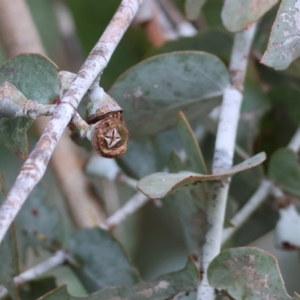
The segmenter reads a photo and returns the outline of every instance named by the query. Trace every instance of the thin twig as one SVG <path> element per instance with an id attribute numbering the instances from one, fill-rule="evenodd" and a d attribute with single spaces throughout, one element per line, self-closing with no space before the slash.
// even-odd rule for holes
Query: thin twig
<path id="1" fill-rule="evenodd" d="M 138 9 L 143 0 L 123 0 L 114 16 L 100 39 L 91 52 L 68 90 L 62 98 L 44 132 L 26 161 L 23 166 L 14 184 L 5 201 L 0 208 L 0 242 L 2 241 L 5 234 L 29 194 L 42 177 L 55 147 L 65 128 L 68 124 L 78 105 L 86 92 L 95 79 L 107 65 L 114 51 Z"/>
<path id="2" fill-rule="evenodd" d="M 13 280 L 16 286 L 19 286 L 44 274 L 55 267 L 61 265 L 66 261 L 68 257 L 64 251 L 60 250 L 59 250 L 51 257 L 41 263 L 30 269 L 15 277 Z M 4 286 L 0 286 L 0 298 L 2 298 L 8 294 L 7 290 Z"/>
<path id="3" fill-rule="evenodd" d="M 237 128 L 240 114 L 240 109 L 242 101 L 242 96 L 243 86 L 250 49 L 254 35 L 256 25 L 252 25 L 249 29 L 235 34 L 234 44 L 232 52 L 229 70 L 230 74 L 231 84 L 224 92 L 216 140 L 213 164 L 213 173 L 218 173 L 226 170 L 232 166 Z M 220 252 L 224 219 L 230 181 L 230 179 L 215 182 L 210 183 L 208 201 L 206 210 L 207 216 L 207 230 L 205 236 L 205 243 L 203 247 L 201 270 L 203 277 L 198 289 L 197 296 L 197 300 L 215 300 L 215 289 L 209 285 L 207 274 L 207 269 L 210 263 L 216 255 Z"/>
<path id="4" fill-rule="evenodd" d="M 69 208 L 72 217 L 76 226 L 80 228 L 94 226 L 106 218 L 103 208 L 101 207 L 99 199 L 92 192 L 91 183 L 82 171 L 83 159 L 78 147 L 75 143 L 71 141 L 68 133 L 64 132 L 59 141 L 51 158 L 51 166 L 55 174 L 60 188 Z M 1 42 L 8 59 L 23 52 L 31 52 L 45 54 L 45 49 L 44 49 L 30 14 L 29 10 L 24 0 L 14 0 L 13 5 L 8 1 L 0 1 L 0 36 Z M 46 118 L 39 118 L 35 121 L 38 131 L 42 134 L 48 121 Z"/>
<path id="5" fill-rule="evenodd" d="M 264 201 L 269 194 L 275 198 L 280 198 L 284 197 L 284 192 L 272 182 L 266 179 L 264 179 L 261 183 L 256 191 L 253 195 L 241 209 L 230 221 L 234 226 L 234 227 L 223 229 L 222 244 L 224 244 L 250 217 L 256 210 Z M 296 131 L 288 145 L 288 147 L 295 151 L 297 153 L 300 148 L 300 126 Z"/>
<path id="6" fill-rule="evenodd" d="M 267 197 L 273 184 L 269 181 L 267 180 L 263 180 L 256 192 L 253 195 L 242 208 L 230 221 L 230 223 L 234 226 L 227 228 L 223 229 L 222 242 L 223 245 L 249 218 L 263 202 Z"/>
<path id="7" fill-rule="evenodd" d="M 149 198 L 140 192 L 137 192 L 132 198 L 127 201 L 125 205 L 124 205 L 106 220 L 102 223 L 99 225 L 102 229 L 109 230 L 113 228 L 115 226 L 119 224 L 129 216 L 135 212 L 145 204 L 148 202 Z"/>

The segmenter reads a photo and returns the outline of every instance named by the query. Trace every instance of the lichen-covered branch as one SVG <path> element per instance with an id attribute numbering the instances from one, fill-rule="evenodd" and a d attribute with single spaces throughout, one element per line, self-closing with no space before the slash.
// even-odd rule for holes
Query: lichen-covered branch
<path id="1" fill-rule="evenodd" d="M 60 189 L 69 208 L 72 217 L 76 226 L 80 228 L 94 226 L 106 218 L 103 208 L 99 204 L 99 200 L 92 191 L 91 183 L 82 171 L 83 159 L 77 145 L 72 142 L 67 132 L 64 132 L 60 139 L 52 156 L 51 161 L 51 167 L 55 174 Z M 31 16 L 25 0 L 14 0 L 13 6 L 10 1 L 0 1 L 0 39 L 7 59 L 24 52 L 30 52 L 46 54 Z M 38 118 L 35 123 L 39 132 L 42 133 L 48 121 L 44 118 Z"/>
<path id="2" fill-rule="evenodd" d="M 64 130 L 70 121 L 78 105 L 90 86 L 107 65 L 114 51 L 133 18 L 142 2 L 142 0 L 123 0 L 115 14 L 100 39 L 94 47 L 69 88 L 64 95 L 56 109 L 51 119 L 33 150 L 24 164 L 14 184 L 5 201 L 0 208 L 0 241 L 2 241 L 6 232 L 29 194 L 42 177 L 56 145 Z"/>
<path id="3" fill-rule="evenodd" d="M 233 226 L 234 227 L 225 228 L 223 231 L 222 240 L 222 244 L 223 244 L 242 226 L 257 209 L 263 202 L 268 196 L 271 188 L 272 187 L 272 183 L 271 182 L 267 180 L 263 180 L 260 185 L 259 187 L 253 195 L 241 209 L 241 210 L 237 212 L 235 216 L 230 220 L 230 222 Z"/>
<path id="4" fill-rule="evenodd" d="M 63 264 L 68 258 L 67 254 L 63 251 L 59 250 L 51 257 L 30 269 L 17 276 L 14 278 L 14 282 L 16 286 L 19 286 L 44 274 L 55 267 L 56 267 Z M 7 289 L 3 286 L 0 286 L 0 298 L 1 298 L 7 295 L 8 293 Z"/>
<path id="5" fill-rule="evenodd" d="M 138 210 L 145 204 L 148 202 L 149 198 L 140 192 L 137 192 L 133 197 L 129 199 L 126 203 L 113 214 L 102 223 L 100 225 L 101 228 L 106 230 L 110 230 L 111 229 L 115 226 L 119 224 L 123 221 L 129 216 L 136 212 Z"/>
<path id="6" fill-rule="evenodd" d="M 234 151 L 237 129 L 240 113 L 240 109 L 242 101 L 242 93 L 248 58 L 255 31 L 256 25 L 252 25 L 248 30 L 235 34 L 234 44 L 229 68 L 231 84 L 224 92 L 219 121 L 218 127 L 212 168 L 214 173 L 219 173 L 225 171 L 231 167 L 233 162 Z M 205 243 L 202 250 L 201 272 L 203 276 L 201 283 L 198 288 L 197 296 L 197 300 L 215 300 L 215 289 L 209 285 L 207 274 L 207 269 L 210 263 L 216 255 L 220 252 L 226 205 L 228 194 L 230 179 L 212 182 L 209 187 L 209 197 L 206 210 L 207 216 L 207 225 L 205 237 Z"/>

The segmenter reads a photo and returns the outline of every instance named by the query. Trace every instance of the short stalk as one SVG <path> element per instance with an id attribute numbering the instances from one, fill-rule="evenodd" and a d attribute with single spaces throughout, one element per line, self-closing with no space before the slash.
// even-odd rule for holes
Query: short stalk
<path id="1" fill-rule="evenodd" d="M 260 185 L 256 192 L 253 195 L 242 208 L 230 221 L 230 222 L 233 226 L 234 227 L 225 228 L 223 231 L 222 240 L 222 244 L 226 243 L 229 239 L 249 218 L 257 209 L 263 202 L 268 196 L 269 194 L 273 184 L 269 181 L 267 180 L 263 180 Z"/>
<path id="2" fill-rule="evenodd" d="M 24 272 L 18 276 L 14 278 L 14 282 L 16 286 L 19 286 L 44 274 L 55 267 L 56 267 L 63 264 L 64 262 L 68 260 L 68 257 L 64 251 L 60 250 L 59 250 L 51 257 L 41 263 L 30 269 Z M 0 286 L 0 298 L 1 298 L 5 297 L 8 293 L 7 289 L 3 286 Z"/>
<path id="3" fill-rule="evenodd" d="M 231 86 L 224 91 L 216 140 L 214 156 L 212 169 L 213 173 L 219 173 L 228 169 L 232 166 L 237 128 L 240 114 L 240 109 L 242 101 L 242 96 L 243 86 L 250 49 L 254 35 L 256 26 L 252 25 L 249 29 L 243 31 L 235 35 L 234 44 L 229 69 L 231 82 Z M 207 270 L 210 263 L 219 253 L 221 248 L 223 227 L 227 199 L 230 182 L 230 178 L 225 180 L 212 182 L 209 186 L 208 202 L 206 211 L 207 215 L 207 227 L 205 237 L 205 243 L 202 250 L 202 259 L 201 266 L 202 280 L 198 288 L 197 296 L 197 300 L 215 300 L 215 292 L 213 287 L 209 283 L 207 274 Z"/>
<path id="4" fill-rule="evenodd" d="M 109 218 L 99 225 L 102 229 L 106 230 L 110 230 L 111 229 L 115 226 L 119 224 L 124 220 L 130 215 L 131 215 L 148 202 L 149 199 L 145 195 L 140 192 L 138 192 L 130 199 L 122 207 L 109 217 Z"/>

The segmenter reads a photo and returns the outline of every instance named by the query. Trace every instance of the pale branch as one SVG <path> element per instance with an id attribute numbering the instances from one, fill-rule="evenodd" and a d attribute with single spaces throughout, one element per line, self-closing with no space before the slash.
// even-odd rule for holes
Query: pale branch
<path id="1" fill-rule="evenodd" d="M 123 221 L 129 216 L 136 212 L 139 209 L 145 204 L 148 202 L 149 198 L 140 192 L 138 192 L 130 199 L 119 209 L 109 217 L 102 223 L 99 225 L 101 229 L 109 230 Z"/>
<path id="2" fill-rule="evenodd" d="M 235 144 L 237 128 L 240 114 L 240 109 L 242 101 L 242 96 L 243 86 L 250 49 L 256 28 L 254 23 L 250 28 L 239 33 L 235 34 L 234 42 L 229 69 L 231 84 L 224 92 L 219 121 L 216 139 L 214 156 L 212 169 L 213 173 L 219 173 L 226 170 L 232 166 Z M 207 270 L 210 263 L 220 251 L 222 240 L 222 235 L 225 212 L 230 180 L 226 180 L 212 182 L 209 186 L 209 193 L 206 211 L 207 217 L 207 227 L 205 237 L 205 241 L 202 251 L 201 272 L 203 276 L 202 280 L 198 288 L 197 296 L 197 300 L 215 300 L 215 292 L 213 287 L 209 285 L 207 274 Z"/>
<path id="3" fill-rule="evenodd" d="M 106 218 L 103 208 L 101 207 L 99 199 L 92 192 L 91 183 L 83 173 L 82 170 L 83 161 L 82 154 L 78 147 L 71 141 L 68 133 L 64 132 L 59 141 L 51 158 L 51 167 L 55 174 L 60 189 L 64 197 L 76 226 L 80 228 L 94 226 Z M 14 0 L 13 5 L 8 1 L 0 1 L 0 37 L 3 48 L 7 58 L 11 58 L 22 53 L 31 52 L 45 54 L 45 50 L 42 44 L 28 8 L 25 0 Z M 48 122 L 47 118 L 38 118 L 35 123 L 39 132 L 42 134 Z"/>
<path id="4" fill-rule="evenodd" d="M 122 173 L 119 173 L 116 179 L 117 182 L 121 182 L 125 184 L 129 187 L 131 187 L 131 188 L 136 190 L 137 188 L 137 182 L 138 182 L 137 180 L 130 177 L 125 174 L 126 173 L 120 172 Z"/>
<path id="5" fill-rule="evenodd" d="M 241 209 L 236 214 L 230 221 L 235 227 L 225 228 L 223 231 L 222 240 L 222 244 L 224 244 L 250 217 L 256 210 L 264 201 L 268 195 L 270 195 L 277 199 L 282 198 L 285 196 L 284 192 L 272 182 L 266 179 L 264 179 L 261 183 L 256 191 L 253 195 Z M 287 146 L 297 153 L 300 148 L 300 128 L 299 126 L 294 135 Z"/>
<path id="6" fill-rule="evenodd" d="M 9 82 L 5 81 L 0 86 L 0 118 L 14 118 L 24 116 L 28 116 L 35 120 L 39 116 L 48 116 L 52 115 L 55 109 L 56 105 L 50 104 L 40 104 L 34 100 L 28 100 L 14 85 Z"/>
<path id="7" fill-rule="evenodd" d="M 85 169 L 88 175 L 93 175 L 99 177 L 105 178 L 104 187 L 110 190 L 109 183 L 114 181 L 117 182 L 122 182 L 132 188 L 136 190 L 137 181 L 123 173 L 122 171 L 113 159 L 107 159 L 99 156 L 95 154 L 90 159 L 87 164 Z M 99 225 L 102 229 L 109 230 L 117 225 L 118 225 L 128 217 L 134 213 L 150 200 L 143 193 L 137 192 L 134 196 L 125 203 L 122 207 L 117 210 L 109 217 L 103 222 Z M 109 192 L 111 193 L 112 191 L 106 191 L 106 195 Z M 112 198 L 115 196 L 110 196 L 108 197 Z"/>
<path id="8" fill-rule="evenodd" d="M 143 0 L 123 0 L 115 14 L 100 39 L 94 47 L 69 88 L 57 106 L 53 115 L 46 127 L 42 135 L 24 164 L 14 184 L 5 201 L 0 208 L 0 242 L 2 241 L 9 227 L 25 201 L 29 194 L 42 177 L 56 145 L 64 130 L 70 121 L 78 105 L 90 86 L 107 65 L 114 51 L 137 11 Z"/>
<path id="9" fill-rule="evenodd" d="M 32 268 L 31 268 L 17 276 L 13 279 L 15 285 L 18 287 L 23 284 L 29 281 L 37 278 L 42 275 L 46 273 L 50 270 L 65 263 L 68 259 L 67 255 L 64 251 L 60 250 L 59 250 L 51 257 L 37 265 Z M 2 298 L 8 295 L 8 291 L 7 290 L 4 286 L 0 286 L 0 298 Z"/>
<path id="10" fill-rule="evenodd" d="M 117 182 L 121 182 L 125 184 L 135 190 L 137 190 L 137 180 L 132 178 L 125 174 L 121 168 L 118 165 L 114 159 L 109 159 L 102 157 L 95 153 L 90 157 L 85 167 L 85 170 L 88 175 L 93 175 L 95 176 L 104 178 L 108 180 Z"/>
<path id="11" fill-rule="evenodd" d="M 267 180 L 263 180 L 260 185 L 259 187 L 253 195 L 247 202 L 235 215 L 230 221 L 233 227 L 231 227 L 223 229 L 222 240 L 222 244 L 226 243 L 233 234 L 242 226 L 257 209 L 264 201 L 268 196 L 270 192 L 270 190 L 273 184 L 269 181 Z"/>

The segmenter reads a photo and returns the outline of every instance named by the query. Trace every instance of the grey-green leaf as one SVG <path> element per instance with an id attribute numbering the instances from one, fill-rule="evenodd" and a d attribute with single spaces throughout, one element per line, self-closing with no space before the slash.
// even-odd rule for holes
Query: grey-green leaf
<path id="1" fill-rule="evenodd" d="M 128 258 L 118 242 L 109 232 L 96 228 L 91 229 L 86 229 L 78 232 L 69 244 L 69 248 L 70 254 L 78 264 L 76 267 L 74 264 L 73 269 L 89 292 L 94 292 L 107 286 L 113 286 L 125 284 L 132 284 L 138 282 L 140 279 L 136 270 L 129 261 Z"/>
<path id="2" fill-rule="evenodd" d="M 138 189 L 147 196 L 152 199 L 159 199 L 163 198 L 180 189 L 190 185 L 196 185 L 205 181 L 212 180 L 220 180 L 224 178 L 229 177 L 237 173 L 254 167 L 262 163 L 266 158 L 264 151 L 243 162 L 239 164 L 234 166 L 230 169 L 223 173 L 206 175 L 202 174 L 199 174 L 187 171 L 183 171 L 179 173 L 174 174 L 158 172 L 145 177 L 138 182 Z"/>
<path id="3" fill-rule="evenodd" d="M 14 225 L 12 225 L 8 231 L 3 241 L 0 246 L 0 286 L 3 285 L 6 287 L 11 296 L 15 299 L 19 299 L 17 289 L 14 283 L 13 278 L 19 274 L 19 268 L 18 253 L 16 241 Z M 1 291 L 1 286 L 0 289 Z"/>
<path id="4" fill-rule="evenodd" d="M 289 66 L 291 62 L 300 56 L 300 26 L 299 22 L 300 14 L 300 0 L 282 0 L 281 4 L 276 17 L 275 21 L 273 25 L 268 44 L 267 49 L 262 58 L 261 63 L 266 65 L 272 67 L 277 70 L 281 70 L 285 69 Z"/>
<path id="5" fill-rule="evenodd" d="M 124 111 L 124 118 L 129 130 L 131 137 L 154 134 L 175 125 L 177 116 L 179 110 L 183 110 L 189 120 L 204 116 L 213 108 L 220 103 L 220 98 L 225 88 L 229 83 L 227 70 L 223 63 L 215 56 L 207 53 L 194 51 L 183 51 L 169 54 L 155 56 L 142 62 L 129 70 L 119 78 L 110 91 L 111 96 L 117 101 Z"/>
<path id="6" fill-rule="evenodd" d="M 194 263 L 190 259 L 184 268 L 178 271 L 162 275 L 158 278 L 150 282 L 141 282 L 134 285 L 126 285 L 114 287 L 108 287 L 90 295 L 83 297 L 70 296 L 65 285 L 59 288 L 39 299 L 40 300 L 118 300 L 163 300 L 171 298 L 180 293 L 185 292 L 190 292 L 196 290 L 200 280 L 198 271 Z"/>
<path id="7" fill-rule="evenodd" d="M 53 102 L 59 93 L 60 82 L 58 76 L 57 66 L 51 61 L 45 57 L 39 54 L 22 54 L 9 60 L 2 65 L 0 69 L 0 85 L 5 81 L 12 83 L 16 88 L 22 92 L 27 99 L 35 100 L 43 104 L 49 104 Z"/>
<path id="8" fill-rule="evenodd" d="M 0 142 L 4 144 L 8 149 L 16 155 L 23 159 L 26 159 L 28 155 L 28 144 L 26 132 L 34 120 L 28 117 L 19 117 L 21 118 L 5 119 L 0 119 Z"/>
<path id="9" fill-rule="evenodd" d="M 185 11 L 187 18 L 191 20 L 195 20 L 199 15 L 201 9 L 204 4 L 205 4 L 206 0 L 185 0 Z"/>
<path id="10" fill-rule="evenodd" d="M 275 299 L 286 300 L 299 299 L 299 296 L 295 295 L 292 299 L 286 292 L 284 285 L 276 259 L 270 254 L 260 249 L 247 247 L 248 248 L 234 248 L 223 251 L 210 263 L 208 270 L 208 278 L 211 285 L 217 289 L 225 291 L 234 299 L 253 300 L 262 300 Z"/>
<path id="11" fill-rule="evenodd" d="M 207 174 L 207 171 L 204 159 L 198 143 L 193 131 L 188 121 L 182 111 L 181 113 L 180 111 L 177 123 L 177 130 L 178 132 L 183 145 L 183 147 L 186 153 L 188 161 L 190 162 L 190 166 L 189 170 L 199 173 L 203 174 Z"/>
<path id="12" fill-rule="evenodd" d="M 179 220 L 183 232 L 188 253 L 194 258 L 199 258 L 199 254 L 201 254 L 201 247 L 203 243 L 204 231 L 205 233 L 206 217 L 205 211 L 206 203 L 206 199 L 200 186 L 197 186 L 183 189 L 175 193 L 165 199 L 165 203 Z M 185 169 L 186 167 L 181 161 L 175 151 L 171 152 L 168 164 L 168 168 L 170 172 L 178 172 Z"/>
<path id="13" fill-rule="evenodd" d="M 54 252 L 62 246 L 63 234 L 63 226 L 61 221 L 61 217 L 55 205 L 48 198 L 47 193 L 48 192 L 40 183 L 32 192 L 17 216 L 15 222 L 21 260 L 24 261 L 27 248 L 30 247 L 37 251 L 39 247 Z"/>
<path id="14" fill-rule="evenodd" d="M 240 31 L 246 28 L 254 22 L 260 18 L 278 2 L 278 0 L 266 0 L 262 1 L 252 0 L 225 0 L 221 14 L 223 23 L 224 25 L 229 31 L 236 32 Z"/>
<path id="15" fill-rule="evenodd" d="M 270 179 L 272 180 L 283 189 L 287 192 L 292 194 L 300 198 L 300 171 L 296 155 L 291 149 L 287 148 L 282 148 L 278 150 L 271 156 L 268 169 L 268 174 Z"/>
<path id="16" fill-rule="evenodd" d="M 58 94 L 60 85 L 57 68 L 55 64 L 45 57 L 38 54 L 22 54 L 7 61 L 0 69 L 0 85 L 5 81 L 12 83 L 16 88 L 22 92 L 27 99 L 39 101 L 39 103 L 46 104 L 52 103 L 56 98 Z M 29 127 L 32 123 L 32 119 L 28 117 L 23 117 L 15 119 L 0 119 L 0 141 L 11 151 L 23 159 L 27 158 L 28 150 L 26 132 Z"/>

